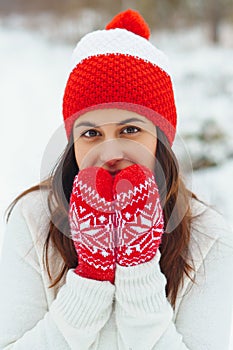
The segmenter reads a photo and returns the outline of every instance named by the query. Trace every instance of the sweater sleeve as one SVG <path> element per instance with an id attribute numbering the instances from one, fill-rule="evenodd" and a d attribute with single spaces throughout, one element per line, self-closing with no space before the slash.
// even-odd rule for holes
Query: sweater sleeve
<path id="1" fill-rule="evenodd" d="M 98 349 L 99 333 L 111 314 L 112 302 L 115 288 L 111 283 L 91 280 L 79 277 L 72 269 L 68 271 L 65 284 L 60 289 L 55 300 L 48 306 L 45 288 L 41 273 L 41 268 L 33 241 L 28 226 L 21 209 L 20 200 L 14 208 L 5 229 L 0 265 L 1 286 L 0 291 L 0 349 L 8 350 L 43 349 L 49 350 L 82 349 Z"/>
<path id="2" fill-rule="evenodd" d="M 165 295 L 166 280 L 159 267 L 159 255 L 147 263 L 132 267 L 117 267 L 116 280 L 116 315 L 118 331 L 118 347 L 123 350 L 133 349 L 162 350 L 166 349 L 175 350 L 217 350 L 221 349 L 228 350 L 231 332 L 233 301 L 233 250 L 232 245 L 215 242 L 209 252 L 200 268 L 196 274 L 196 281 L 192 288 L 188 288 L 182 297 L 176 317 Z"/>

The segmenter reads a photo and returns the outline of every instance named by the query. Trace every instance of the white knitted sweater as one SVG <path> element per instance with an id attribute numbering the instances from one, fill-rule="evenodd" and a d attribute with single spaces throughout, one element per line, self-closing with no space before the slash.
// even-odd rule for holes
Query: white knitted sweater
<path id="1" fill-rule="evenodd" d="M 28 194 L 18 201 L 13 210 L 6 228 L 0 264 L 0 349 L 29 350 L 64 350 L 68 349 L 85 350 L 155 350 L 229 350 L 229 343 L 233 305 L 233 240 L 232 233 L 221 216 L 212 209 L 207 209 L 193 227 L 190 245 L 197 273 L 196 282 L 191 288 L 192 283 L 187 277 L 179 291 L 175 311 L 171 306 L 165 295 L 166 277 L 161 273 L 159 264 L 160 252 L 152 261 L 133 267 L 125 267 L 117 266 L 115 284 L 82 278 L 71 269 L 56 288 L 48 288 L 50 283 L 42 261 L 42 250 L 47 233 L 49 220 L 42 196 L 47 196 L 46 190 L 42 194 L 38 191 Z M 52 274 L 56 276 L 63 259 L 52 247 L 49 252 L 52 265 Z M 193 213 L 200 212 L 204 209 L 203 205 L 193 200 Z"/>

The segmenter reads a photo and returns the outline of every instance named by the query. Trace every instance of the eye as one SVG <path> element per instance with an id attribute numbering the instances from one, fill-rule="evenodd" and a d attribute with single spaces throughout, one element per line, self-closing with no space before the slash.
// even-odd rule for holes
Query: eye
<path id="1" fill-rule="evenodd" d="M 93 129 L 89 129 L 91 130 L 88 130 L 81 135 L 82 136 L 86 137 L 87 138 L 92 138 L 100 135 L 100 134 L 97 130 Z"/>
<path id="2" fill-rule="evenodd" d="M 133 126 L 129 126 L 125 128 L 124 128 L 122 132 L 124 134 L 132 134 L 140 132 L 141 130 L 140 128 Z"/>

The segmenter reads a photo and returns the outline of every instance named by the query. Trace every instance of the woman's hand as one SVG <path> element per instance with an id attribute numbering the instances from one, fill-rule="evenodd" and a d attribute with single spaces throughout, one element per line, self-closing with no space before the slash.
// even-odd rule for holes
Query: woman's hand
<path id="1" fill-rule="evenodd" d="M 140 264 L 149 261 L 154 257 L 161 242 L 161 237 L 163 233 L 164 224 L 162 208 L 161 208 L 158 190 L 153 174 L 147 167 L 135 164 L 124 169 L 116 175 L 113 186 L 113 190 L 115 202 L 116 220 L 115 224 L 117 241 L 116 252 L 116 259 L 118 264 L 124 266 L 131 266 Z"/>
<path id="2" fill-rule="evenodd" d="M 69 219 L 72 237 L 78 256 L 78 265 L 75 272 L 81 276 L 102 281 L 107 280 L 114 284 L 116 263 L 123 266 L 131 266 L 140 264 L 151 260 L 155 255 L 160 244 L 164 225 L 162 209 L 160 203 L 158 189 L 152 172 L 147 167 L 135 164 L 124 169 L 113 178 L 108 171 L 102 168 L 93 167 L 82 170 L 75 176 L 70 201 Z"/>
<path id="3" fill-rule="evenodd" d="M 114 219 L 113 198 L 112 192 L 113 184 L 113 178 L 107 171 L 102 168 L 92 167 L 81 170 L 74 179 L 72 193 L 70 199 L 69 219 L 72 237 L 78 256 L 78 265 L 75 271 L 78 275 L 88 278 L 104 281 L 107 280 L 114 284 L 115 272 L 114 231 L 113 223 Z"/>

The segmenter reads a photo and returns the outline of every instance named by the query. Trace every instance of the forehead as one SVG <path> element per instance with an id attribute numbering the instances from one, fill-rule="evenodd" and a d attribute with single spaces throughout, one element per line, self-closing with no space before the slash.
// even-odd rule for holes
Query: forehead
<path id="1" fill-rule="evenodd" d="M 74 126 L 78 126 L 81 123 L 85 122 L 89 122 L 98 125 L 112 124 L 124 122 L 124 121 L 128 122 L 137 123 L 137 122 L 148 127 L 150 126 L 154 128 L 154 124 L 148 119 L 142 115 L 132 111 L 129 111 L 121 109 L 98 109 L 91 111 L 87 112 L 82 115 L 75 121 Z"/>

